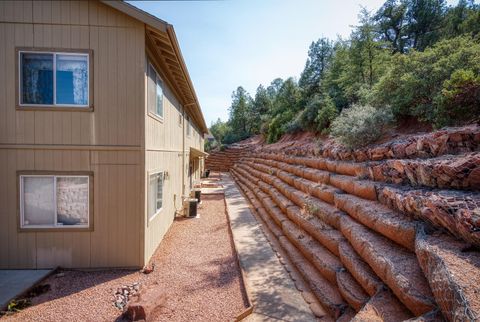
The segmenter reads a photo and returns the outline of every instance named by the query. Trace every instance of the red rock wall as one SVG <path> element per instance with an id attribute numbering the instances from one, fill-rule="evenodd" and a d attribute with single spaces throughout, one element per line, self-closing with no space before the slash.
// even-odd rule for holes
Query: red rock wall
<path id="1" fill-rule="evenodd" d="M 479 151 L 480 131 L 478 125 L 457 129 L 449 129 L 423 135 L 404 138 L 357 151 L 349 151 L 333 145 L 320 151 L 313 151 L 312 147 L 318 148 L 318 143 L 300 146 L 283 141 L 281 147 L 267 146 L 258 147 L 238 160 L 231 169 L 233 177 L 251 202 L 254 211 L 273 241 L 289 258 L 322 308 L 317 315 L 324 320 L 337 319 L 344 321 L 401 321 L 411 318 L 433 321 L 450 320 L 463 321 L 480 319 L 480 285 L 474 281 L 480 281 L 480 195 L 477 175 L 480 170 L 480 155 Z"/>

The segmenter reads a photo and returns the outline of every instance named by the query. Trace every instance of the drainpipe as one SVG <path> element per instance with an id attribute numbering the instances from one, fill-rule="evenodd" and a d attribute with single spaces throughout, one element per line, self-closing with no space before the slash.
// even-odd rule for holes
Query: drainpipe
<path id="1" fill-rule="evenodd" d="M 183 198 L 185 195 L 185 158 L 186 160 L 185 151 L 185 125 L 185 109 L 182 105 L 182 119 L 183 117 L 182 124 L 182 206 L 183 204 Z"/>

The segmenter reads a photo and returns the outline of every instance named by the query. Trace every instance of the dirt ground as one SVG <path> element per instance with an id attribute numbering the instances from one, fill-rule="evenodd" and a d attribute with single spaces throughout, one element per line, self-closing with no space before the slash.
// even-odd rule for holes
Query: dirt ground
<path id="1" fill-rule="evenodd" d="M 155 284 L 164 289 L 167 299 L 165 304 L 154 316 L 154 321 L 231 321 L 246 308 L 246 299 L 240 272 L 235 255 L 228 225 L 223 195 L 204 195 L 199 210 L 200 218 L 192 219 L 176 219 L 151 260 L 156 269 L 148 275 L 136 271 L 120 270 L 96 271 L 63 271 L 46 279 L 43 284 L 50 284 L 50 291 L 32 298 L 32 306 L 18 313 L 0 318 L 1 321 L 110 321 L 121 320 L 121 311 L 114 306 L 116 288 L 139 282 L 142 288 Z"/>

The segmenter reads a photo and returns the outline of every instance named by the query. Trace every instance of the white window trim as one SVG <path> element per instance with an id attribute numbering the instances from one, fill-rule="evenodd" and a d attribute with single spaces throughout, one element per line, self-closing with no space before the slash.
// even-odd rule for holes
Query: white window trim
<path id="1" fill-rule="evenodd" d="M 148 105 L 147 108 L 149 115 L 162 122 L 164 121 L 165 112 L 165 108 L 164 99 L 165 98 L 164 91 L 164 81 L 163 81 L 154 65 L 150 62 L 149 63 L 149 68 L 151 67 L 154 71 L 156 75 L 156 77 L 160 80 L 162 91 L 162 108 L 163 116 L 158 114 L 156 109 L 157 105 L 156 104 L 157 104 L 156 99 L 157 101 L 157 94 L 156 90 L 157 86 L 157 80 L 155 80 L 155 109 L 154 110 L 150 110 Z M 149 99 L 148 92 L 148 84 L 147 87 L 147 103 L 149 106 L 148 97 Z M 148 78 L 148 72 L 150 71 L 147 71 L 147 80 Z"/>
<path id="2" fill-rule="evenodd" d="M 39 229 L 43 228 L 48 229 L 67 229 L 90 228 L 90 177 L 85 175 L 51 175 L 20 175 L 20 190 L 19 194 L 20 198 L 20 229 Z M 57 203 L 57 177 L 80 178 L 87 178 L 88 189 L 87 210 L 88 211 L 87 222 L 86 224 L 78 225 L 58 225 L 57 210 L 58 212 Z M 28 178 L 30 177 L 34 177 L 53 178 L 54 202 L 55 206 L 54 221 L 54 225 L 24 225 L 24 178 Z"/>
<path id="3" fill-rule="evenodd" d="M 150 218 L 150 215 L 148 213 L 148 209 L 149 207 L 147 207 L 147 214 L 148 222 L 150 222 L 155 219 L 158 214 L 161 213 L 164 207 L 164 199 L 163 190 L 165 181 L 164 178 L 164 171 L 154 171 L 148 173 L 148 185 L 147 189 L 151 188 L 150 187 L 150 177 L 161 173 L 162 175 L 162 207 L 158 209 L 157 208 L 155 212 Z M 155 204 L 157 204 L 157 200 L 155 197 Z M 147 205 L 149 206 L 148 203 L 151 200 L 147 200 Z M 150 194 L 151 193 L 146 194 L 149 196 Z"/>
<path id="4" fill-rule="evenodd" d="M 18 103 L 20 107 L 61 107 L 84 108 L 90 108 L 90 90 L 91 92 L 90 83 L 90 56 L 88 53 L 80 52 L 79 53 L 73 52 L 51 51 L 37 51 L 19 50 L 18 55 Z M 53 104 L 42 104 L 28 103 L 26 104 L 22 103 L 22 95 L 23 91 L 22 84 L 22 53 L 53 54 Z M 56 59 L 57 55 L 68 55 L 83 56 L 87 57 L 87 80 L 88 84 L 87 103 L 86 105 L 76 104 L 56 104 Z"/>

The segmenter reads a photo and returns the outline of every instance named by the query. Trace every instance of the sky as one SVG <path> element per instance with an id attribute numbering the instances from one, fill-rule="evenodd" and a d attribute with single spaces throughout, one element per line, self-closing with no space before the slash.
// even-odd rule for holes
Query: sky
<path id="1" fill-rule="evenodd" d="M 352 27 L 358 23 L 358 15 L 362 6 L 371 11 L 376 11 L 386 0 L 231 0 L 213 1 L 130 1 L 131 4 L 173 25 L 193 84 L 208 126 L 219 118 L 224 121 L 228 120 L 228 109 L 231 103 L 231 94 L 239 86 L 243 86 L 253 97 L 259 84 L 268 86 L 273 79 L 278 78 L 299 77 L 307 58 L 308 47 L 312 42 L 324 36 L 334 40 L 338 37 L 348 38 Z"/>

